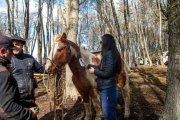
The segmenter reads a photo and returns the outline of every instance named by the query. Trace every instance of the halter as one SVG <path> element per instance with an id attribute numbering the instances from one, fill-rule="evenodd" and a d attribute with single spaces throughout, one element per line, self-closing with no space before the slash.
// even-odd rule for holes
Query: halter
<path id="1" fill-rule="evenodd" d="M 51 59 L 47 57 L 46 59 L 47 59 L 54 65 L 56 69 L 60 71 L 64 69 L 63 68 L 59 68 Z"/>
<path id="2" fill-rule="evenodd" d="M 61 51 L 62 50 L 63 50 L 65 47 L 67 51 L 70 55 L 71 53 L 69 46 L 65 46 L 67 45 L 60 47 L 59 43 L 60 42 L 55 42 L 53 45 L 53 50 L 52 57 L 53 59 L 54 48 L 55 44 L 58 44 L 58 48 L 59 46 Z M 53 62 L 53 60 L 47 57 L 46 59 L 47 59 L 54 65 L 57 70 L 61 72 L 64 68 L 63 67 L 62 65 L 60 68 Z M 69 64 L 69 59 L 68 62 Z"/>

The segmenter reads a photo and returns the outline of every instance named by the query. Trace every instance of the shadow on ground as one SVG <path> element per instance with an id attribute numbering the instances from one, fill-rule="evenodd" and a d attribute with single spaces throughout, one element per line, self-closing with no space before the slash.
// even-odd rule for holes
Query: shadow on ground
<path id="1" fill-rule="evenodd" d="M 165 98 L 166 86 L 166 69 L 168 68 L 155 68 L 157 69 L 146 67 L 139 67 L 135 70 L 131 72 L 134 74 L 130 74 L 130 78 L 131 96 L 131 102 L 130 107 L 131 115 L 128 120 L 158 120 L 159 116 L 160 115 L 162 111 Z M 64 108 L 64 120 L 83 120 L 85 116 L 83 103 L 81 98 L 78 98 L 78 100 L 74 102 L 72 106 L 68 108 Z M 49 109 L 49 108 L 48 104 L 44 104 L 50 101 L 44 100 L 43 102 L 42 97 L 47 98 L 44 96 L 48 94 L 43 90 L 41 90 L 41 89 L 45 89 L 42 84 L 42 80 L 39 80 L 38 83 L 40 87 L 41 87 L 39 91 L 37 93 L 37 98 L 38 98 L 37 102 L 38 104 L 42 104 L 42 108 L 39 109 Z M 117 109 L 117 116 L 118 120 L 125 120 L 124 115 L 124 104 L 123 95 L 121 91 L 120 90 L 120 94 L 118 98 L 118 104 L 122 105 L 121 106 L 121 109 Z M 39 115 L 39 120 L 53 120 L 54 114 L 54 112 L 47 111 L 43 112 Z M 92 120 L 96 119 L 95 118 L 95 111 L 93 107 L 92 112 L 93 113 Z M 56 113 L 58 114 L 58 118 L 62 118 L 61 114 L 61 110 Z M 164 79 L 159 79 L 159 78 L 163 78 Z M 59 120 L 61 119 L 56 119 Z"/>

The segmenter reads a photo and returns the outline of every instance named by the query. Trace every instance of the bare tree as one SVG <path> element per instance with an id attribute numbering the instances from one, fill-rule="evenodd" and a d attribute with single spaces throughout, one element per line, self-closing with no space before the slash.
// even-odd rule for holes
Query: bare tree
<path id="1" fill-rule="evenodd" d="M 5 12 L 1 12 L 0 15 L 1 13 L 0 18 L 0 23 L 1 27 L 0 28 L 0 32 L 1 34 L 5 34 L 7 30 L 7 25 L 8 27 L 7 22 L 7 14 Z"/>
<path id="2" fill-rule="evenodd" d="M 40 0 L 38 2 L 38 22 L 36 28 L 37 33 L 38 37 L 37 36 L 38 42 L 38 62 L 41 63 L 42 63 L 42 38 L 43 26 L 42 28 L 43 24 L 42 17 L 42 12 L 43 2 Z"/>
<path id="3" fill-rule="evenodd" d="M 125 34 L 126 38 L 125 36 L 123 41 L 125 41 L 123 43 L 125 44 L 121 44 L 123 53 L 122 55 L 123 55 L 125 61 L 127 61 L 130 66 L 130 55 L 129 57 L 130 53 L 130 49 L 131 47 L 129 37 L 129 11 L 128 0 L 123 0 L 124 6 L 124 14 L 125 28 Z M 125 48 L 125 45 L 127 49 L 125 50 L 124 46 Z"/>
<path id="4" fill-rule="evenodd" d="M 159 22 L 160 20 L 159 25 L 159 37 L 160 49 L 161 55 L 163 51 L 162 47 L 163 49 L 162 44 L 162 15 L 160 5 L 160 1 L 162 0 L 158 0 L 158 4 L 159 12 Z"/>
<path id="5" fill-rule="evenodd" d="M 121 36 L 121 33 L 120 33 L 120 26 L 118 21 L 118 18 L 117 18 L 117 13 L 116 14 L 115 5 L 114 5 L 114 0 L 111 0 L 110 3 L 111 4 L 112 14 L 113 15 L 113 20 L 115 25 L 114 27 L 115 27 L 115 30 L 114 30 L 114 35 L 116 35 L 117 40 L 120 41 L 120 36 Z M 121 44 L 121 43 L 120 43 Z M 121 46 L 122 46 L 122 45 Z"/>
<path id="6" fill-rule="evenodd" d="M 134 8 L 135 7 L 136 14 L 135 15 L 135 22 L 136 26 L 135 28 L 137 36 L 138 41 L 139 51 L 138 53 L 140 58 L 145 62 L 142 62 L 146 65 L 147 65 L 147 61 L 149 61 L 149 64 L 151 67 L 152 63 L 149 53 L 148 44 L 147 45 L 149 38 L 148 40 L 149 36 L 149 26 L 148 21 L 149 23 L 148 19 L 149 19 L 147 15 L 147 11 L 148 7 L 147 8 L 147 3 L 144 2 L 146 1 L 141 2 L 139 1 L 135 4 Z"/>
<path id="7" fill-rule="evenodd" d="M 74 0 L 68 1 L 70 0 L 64 0 L 64 10 L 61 9 L 61 6 L 59 0 L 58 3 L 58 9 L 59 11 L 62 24 L 62 31 L 66 33 L 67 34 L 67 38 L 72 41 L 76 43 L 78 26 L 78 22 L 79 8 L 79 4 L 80 4 L 78 0 Z M 67 65 L 66 70 L 66 96 L 71 97 L 69 98 L 77 99 L 77 98 L 79 95 L 77 91 L 72 82 L 72 72 L 71 72 L 69 67 Z"/>
<path id="8" fill-rule="evenodd" d="M 25 4 L 24 18 L 24 37 L 26 40 L 27 42 L 29 38 L 28 39 L 29 33 L 29 0 L 24 0 Z M 24 51 L 27 52 L 28 51 L 28 47 L 27 46 L 29 45 L 25 46 L 24 48 Z M 28 45 L 28 41 L 27 43 Z"/>
<path id="9" fill-rule="evenodd" d="M 166 98 L 162 116 L 161 115 L 160 120 L 179 120 L 180 118 L 180 77 L 180 43 L 180 16 L 179 18 L 180 10 L 180 1 L 178 0 L 168 0 L 168 21 L 168 25 L 169 43 L 169 51 L 168 70 L 167 83 Z"/>
<path id="10" fill-rule="evenodd" d="M 104 23 L 103 17 L 102 14 L 103 16 L 102 11 L 102 1 L 100 0 L 96 0 L 97 10 L 97 14 L 99 22 L 100 35 L 103 35 L 105 32 L 105 27 L 103 23 Z"/>
<path id="11" fill-rule="evenodd" d="M 15 31 L 14 27 L 15 29 L 14 24 L 14 11 L 15 7 L 14 4 L 14 0 L 12 0 L 12 4 L 11 17 L 11 35 L 14 35 L 14 29 Z"/>
<path id="12" fill-rule="evenodd" d="M 51 46 L 50 35 L 51 34 L 51 28 L 50 28 L 50 24 L 51 24 L 51 8 L 52 6 L 51 6 L 52 4 L 51 4 L 52 3 L 51 0 L 47 0 L 47 19 L 46 19 L 46 46 L 47 46 L 47 48 L 49 48 L 50 49 L 50 46 Z M 47 55 L 46 51 L 47 52 L 47 50 L 44 50 L 45 51 L 45 55 Z M 48 54 L 50 54 L 48 53 Z M 46 56 L 45 57 L 46 57 Z"/>
<path id="13" fill-rule="evenodd" d="M 16 11 L 15 9 L 16 13 L 16 19 L 15 24 L 16 22 L 15 29 L 15 33 L 19 35 L 20 34 L 19 23 L 19 18 L 18 13 L 19 15 L 18 10 L 18 0 L 16 0 L 16 9 L 15 7 Z"/>
<path id="14" fill-rule="evenodd" d="M 6 0 L 7 11 L 8 17 L 8 32 L 10 36 L 11 34 L 11 16 L 10 15 L 11 11 L 10 7 L 9 0 Z"/>

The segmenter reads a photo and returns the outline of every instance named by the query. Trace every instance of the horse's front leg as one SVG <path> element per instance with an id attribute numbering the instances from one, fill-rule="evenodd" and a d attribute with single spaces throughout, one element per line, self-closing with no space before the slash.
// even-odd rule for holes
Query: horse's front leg
<path id="1" fill-rule="evenodd" d="M 89 88 L 89 85 L 87 85 L 87 82 L 83 83 L 81 87 L 79 87 L 79 81 L 78 83 L 79 79 L 77 79 L 74 75 L 72 78 L 73 82 L 77 89 L 79 93 L 80 93 L 83 100 L 83 102 L 85 110 L 85 120 L 91 120 L 91 100 L 89 94 L 89 90 L 88 92 Z M 85 89 L 80 89 L 80 88 L 84 88 Z"/>

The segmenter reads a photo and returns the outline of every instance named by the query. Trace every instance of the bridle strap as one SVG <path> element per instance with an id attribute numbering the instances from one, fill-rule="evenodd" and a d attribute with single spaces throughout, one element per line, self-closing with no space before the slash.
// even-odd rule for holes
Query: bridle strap
<path id="1" fill-rule="evenodd" d="M 68 54 L 72 54 L 71 53 L 70 47 L 65 45 L 63 46 L 59 46 L 59 42 L 55 42 L 53 45 L 53 49 L 54 49 L 54 45 L 57 44 L 58 44 L 58 47 L 62 47 L 59 49 L 63 49 L 66 48 L 66 52 L 67 50 Z M 59 68 L 53 61 L 53 60 L 47 57 L 46 59 L 50 61 L 55 67 L 57 70 L 61 72 L 63 69 L 63 67 Z M 69 62 L 71 60 L 68 60 L 68 64 Z M 53 52 L 54 52 L 54 51 L 53 50 Z M 52 53 L 52 55 L 53 55 L 53 54 Z"/>
<path id="2" fill-rule="evenodd" d="M 57 70 L 61 71 L 61 70 L 53 61 L 53 60 L 47 57 L 46 59 L 50 61 L 55 67 Z M 55 42 L 53 45 L 53 51 L 54 53 L 54 48 L 55 44 L 58 44 L 59 47 L 59 45 L 58 42 Z M 53 52 L 52 55 L 53 57 Z"/>
<path id="3" fill-rule="evenodd" d="M 62 69 L 57 66 L 51 59 L 47 57 L 46 59 L 47 59 L 54 65 L 57 70 L 61 71 Z"/>

